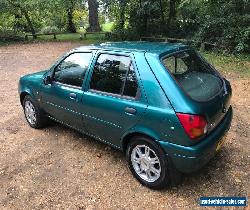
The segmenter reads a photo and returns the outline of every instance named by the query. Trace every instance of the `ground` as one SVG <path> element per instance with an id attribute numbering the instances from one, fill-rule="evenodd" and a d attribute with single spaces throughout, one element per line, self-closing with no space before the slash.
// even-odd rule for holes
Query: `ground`
<path id="1" fill-rule="evenodd" d="M 200 196 L 248 196 L 250 192 L 249 179 L 249 172 L 250 148 L 249 144 L 250 128 L 250 78 L 233 71 L 224 71 L 226 67 L 218 64 L 218 68 L 231 81 L 233 92 L 232 105 L 234 109 L 234 116 L 232 126 L 225 143 L 213 160 L 199 172 L 189 175 L 184 175 L 184 179 L 181 185 L 161 191 L 154 191 L 142 186 L 134 179 L 129 170 L 123 154 L 101 143 L 58 124 L 54 124 L 42 130 L 36 130 L 29 127 L 24 118 L 17 91 L 18 80 L 22 75 L 48 68 L 57 57 L 66 51 L 79 45 L 79 43 L 61 42 L 21 44 L 0 47 L 0 166 L 0 209 L 7 209 L 178 209 L 200 209 L 198 202 Z M 244 65 L 250 72 L 250 61 L 244 60 Z"/>

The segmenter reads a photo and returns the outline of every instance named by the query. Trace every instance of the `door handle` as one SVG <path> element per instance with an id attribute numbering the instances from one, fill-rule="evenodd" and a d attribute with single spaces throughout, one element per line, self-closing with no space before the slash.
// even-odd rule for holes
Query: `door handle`
<path id="1" fill-rule="evenodd" d="M 77 95 L 74 93 L 70 93 L 69 95 L 70 99 L 75 100 L 77 99 Z"/>
<path id="2" fill-rule="evenodd" d="M 126 107 L 125 109 L 125 113 L 130 114 L 131 114 L 135 115 L 137 111 L 137 110 L 131 107 Z"/>

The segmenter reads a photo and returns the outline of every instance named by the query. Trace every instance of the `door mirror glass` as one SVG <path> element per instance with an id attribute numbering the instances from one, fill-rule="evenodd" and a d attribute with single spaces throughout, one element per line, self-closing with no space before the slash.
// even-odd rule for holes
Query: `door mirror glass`
<path id="1" fill-rule="evenodd" d="M 51 84 L 52 80 L 51 76 L 47 75 L 48 76 L 45 76 L 44 80 L 43 80 L 45 85 Z"/>

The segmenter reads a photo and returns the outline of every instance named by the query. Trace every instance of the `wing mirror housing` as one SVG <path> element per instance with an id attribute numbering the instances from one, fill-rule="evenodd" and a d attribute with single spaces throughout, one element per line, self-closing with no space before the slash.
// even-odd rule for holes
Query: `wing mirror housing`
<path id="1" fill-rule="evenodd" d="M 45 85 L 47 85 L 52 83 L 52 79 L 50 75 L 48 75 L 44 77 L 44 81 L 43 79 Z"/>

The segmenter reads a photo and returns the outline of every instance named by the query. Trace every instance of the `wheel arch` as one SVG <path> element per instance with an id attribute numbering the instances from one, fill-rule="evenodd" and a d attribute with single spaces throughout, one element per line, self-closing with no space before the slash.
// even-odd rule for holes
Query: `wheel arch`
<path id="1" fill-rule="evenodd" d="M 25 96 L 30 95 L 31 97 L 31 94 L 29 93 L 30 92 L 24 91 L 20 93 L 20 101 L 21 105 L 23 105 L 23 101 L 25 97 Z"/>
<path id="2" fill-rule="evenodd" d="M 122 138 L 121 144 L 122 148 L 122 151 L 125 152 L 126 152 L 127 147 L 131 139 L 136 136 L 142 136 L 151 140 L 158 144 L 157 139 L 159 139 L 157 135 L 154 132 L 150 131 L 147 132 L 147 130 L 145 131 L 139 130 L 135 130 L 133 131 L 127 132 Z"/>

